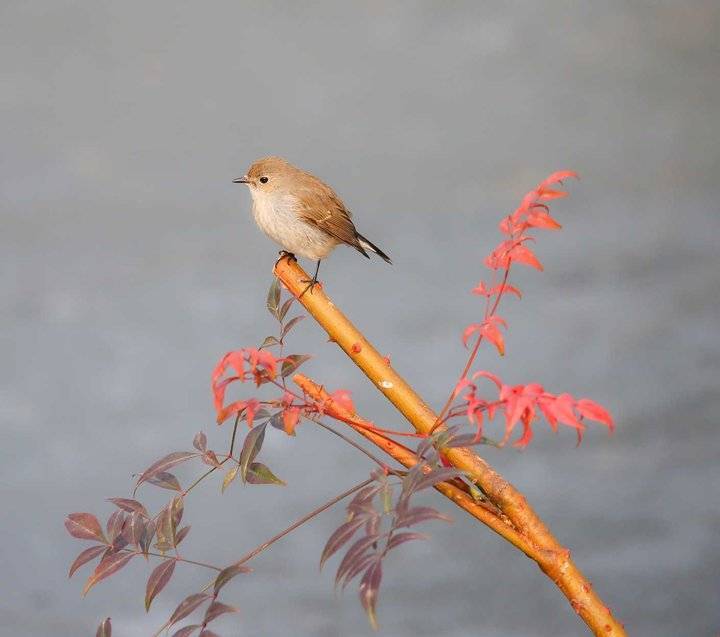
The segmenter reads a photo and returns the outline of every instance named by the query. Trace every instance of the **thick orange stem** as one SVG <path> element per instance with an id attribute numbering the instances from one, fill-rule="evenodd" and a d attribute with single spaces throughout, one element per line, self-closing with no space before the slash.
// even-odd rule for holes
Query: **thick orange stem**
<path id="1" fill-rule="evenodd" d="M 570 551 L 561 545 L 527 502 L 524 496 L 485 461 L 469 449 L 455 448 L 446 451 L 446 458 L 476 482 L 491 502 L 507 516 L 515 530 L 534 547 L 532 555 L 513 542 L 517 546 L 536 561 L 540 567 L 556 584 L 568 599 L 573 608 L 595 634 L 617 637 L 626 635 L 622 625 L 615 618 L 571 559 Z M 405 417 L 417 432 L 427 434 L 432 430 L 437 420 L 437 416 L 351 322 L 332 303 L 319 285 L 304 294 L 309 276 L 291 257 L 282 257 L 275 265 L 275 274 L 337 344 Z M 509 540 L 506 534 L 500 533 Z"/>

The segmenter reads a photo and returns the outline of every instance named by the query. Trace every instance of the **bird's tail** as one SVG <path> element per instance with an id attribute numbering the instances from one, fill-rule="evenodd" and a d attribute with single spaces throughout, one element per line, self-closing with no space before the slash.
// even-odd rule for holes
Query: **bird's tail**
<path id="1" fill-rule="evenodd" d="M 379 256 L 385 261 L 390 264 L 392 264 L 391 259 L 379 248 L 370 241 L 363 236 L 358 233 L 356 236 L 359 244 L 362 249 L 363 247 L 362 253 L 365 250 L 369 250 Z"/>

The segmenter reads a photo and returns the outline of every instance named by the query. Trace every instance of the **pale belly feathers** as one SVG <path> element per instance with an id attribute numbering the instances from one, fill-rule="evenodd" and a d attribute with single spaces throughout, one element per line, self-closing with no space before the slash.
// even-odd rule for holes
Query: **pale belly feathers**
<path id="1" fill-rule="evenodd" d="M 323 231 L 298 218 L 294 203 L 294 198 L 290 196 L 275 196 L 258 193 L 253 198 L 252 212 L 258 226 L 272 239 L 280 245 L 283 249 L 296 255 L 316 260 L 326 257 L 336 246 L 338 241 Z"/>

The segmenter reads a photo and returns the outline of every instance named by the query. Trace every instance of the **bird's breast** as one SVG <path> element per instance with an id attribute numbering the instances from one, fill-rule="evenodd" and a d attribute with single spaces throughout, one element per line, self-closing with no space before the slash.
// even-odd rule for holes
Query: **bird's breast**
<path id="1" fill-rule="evenodd" d="M 313 259 L 322 259 L 336 246 L 337 241 L 329 235 L 303 220 L 299 217 L 297 201 L 294 196 L 264 193 L 257 193 L 253 198 L 252 212 L 257 224 L 268 236 L 279 244 L 286 250 L 295 254 Z"/>

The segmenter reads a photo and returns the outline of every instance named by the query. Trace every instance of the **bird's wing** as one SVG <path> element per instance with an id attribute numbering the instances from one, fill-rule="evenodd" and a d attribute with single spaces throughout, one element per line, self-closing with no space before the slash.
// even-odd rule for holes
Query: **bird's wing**
<path id="1" fill-rule="evenodd" d="M 297 200 L 297 211 L 302 220 L 328 233 L 340 242 L 347 244 L 364 252 L 358 241 L 356 229 L 351 218 L 351 214 L 347 209 L 342 201 L 329 186 L 317 179 L 313 179 L 299 187 L 296 194 Z"/>

